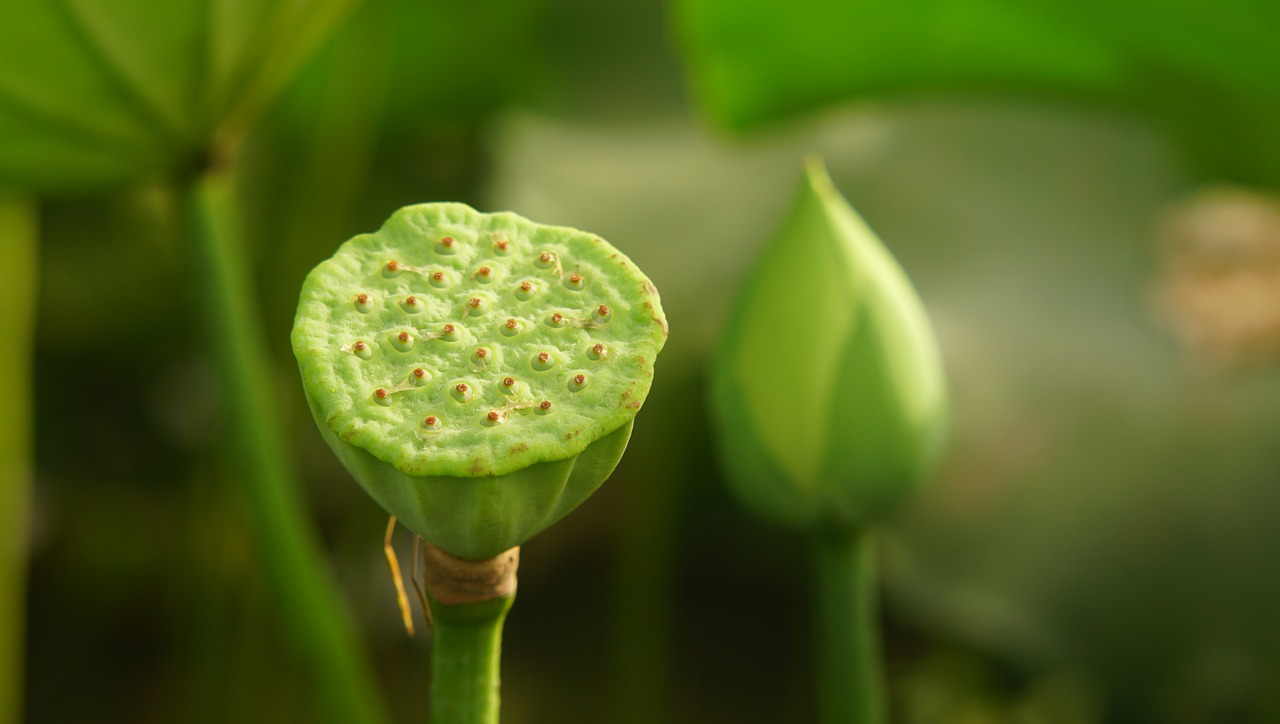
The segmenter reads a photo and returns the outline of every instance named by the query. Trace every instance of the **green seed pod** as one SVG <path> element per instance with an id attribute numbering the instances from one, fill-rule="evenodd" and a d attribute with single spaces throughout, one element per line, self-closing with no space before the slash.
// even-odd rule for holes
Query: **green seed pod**
<path id="1" fill-rule="evenodd" d="M 743 503 L 763 517 L 810 530 L 826 527 L 846 529 L 866 524 L 890 511 L 929 471 L 941 446 L 946 413 L 944 373 L 934 334 L 918 296 L 894 258 L 835 189 L 820 162 L 811 159 L 792 213 L 764 253 L 739 296 L 715 357 L 713 407 L 721 452 L 734 490 Z"/>
<path id="2" fill-rule="evenodd" d="M 311 272 L 304 284 L 291 340 L 312 412 L 327 442 L 365 490 L 400 522 L 444 551 L 461 558 L 484 559 L 523 543 L 582 503 L 612 471 L 626 447 L 634 417 L 649 392 L 655 360 L 668 332 L 656 289 L 631 261 L 599 237 L 568 228 L 538 225 L 511 213 L 482 214 L 461 203 L 434 203 L 401 208 L 377 233 L 356 236 Z M 353 339 L 379 340 L 381 352 L 364 357 L 350 352 Z M 400 303 L 376 304 L 367 309 L 351 304 L 362 295 L 374 300 L 414 300 L 412 312 Z M 555 316 L 558 324 L 537 323 Z M 564 282 L 571 275 L 582 284 Z"/>

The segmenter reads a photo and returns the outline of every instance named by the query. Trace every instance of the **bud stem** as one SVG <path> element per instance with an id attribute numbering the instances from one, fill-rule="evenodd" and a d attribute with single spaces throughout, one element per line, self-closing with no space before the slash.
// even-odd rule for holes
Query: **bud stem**
<path id="1" fill-rule="evenodd" d="M 880 644 L 878 633 L 874 537 L 868 529 L 849 532 L 824 531 L 812 540 L 815 581 L 815 641 L 820 721 L 826 724 L 882 724 L 886 720 Z"/>
<path id="2" fill-rule="evenodd" d="M 424 577 L 433 620 L 431 703 L 431 724 L 497 724 L 499 717 L 500 660 L 502 627 L 514 599 L 519 547 L 513 548 L 491 559 L 472 561 L 457 558 L 427 544 L 423 561 Z"/>

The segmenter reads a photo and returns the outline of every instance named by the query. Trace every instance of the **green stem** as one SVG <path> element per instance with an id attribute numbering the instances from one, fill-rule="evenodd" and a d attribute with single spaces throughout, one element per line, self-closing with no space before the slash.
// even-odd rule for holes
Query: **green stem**
<path id="1" fill-rule="evenodd" d="M 500 655 L 503 622 L 514 600 L 514 595 L 485 601 L 447 606 L 432 598 L 430 602 L 433 619 L 431 703 L 431 724 L 495 724 L 499 721 Z"/>
<path id="2" fill-rule="evenodd" d="M 226 400 L 227 424 L 239 466 L 235 474 L 251 518 L 255 550 L 285 630 L 300 663 L 308 667 L 321 714 L 333 722 L 384 722 L 388 718 L 337 588 L 324 565 L 316 533 L 310 525 L 297 481 L 285 453 L 277 409 L 281 396 L 275 393 L 270 364 L 255 310 L 255 300 L 239 230 L 238 207 L 229 173 L 209 172 L 184 189 L 183 214 L 191 244 L 200 294 L 191 301 L 206 314 L 208 340 Z"/>
<path id="3" fill-rule="evenodd" d="M 31 493 L 30 487 L 32 432 L 32 400 L 35 299 L 37 278 L 38 241 L 36 204 L 24 197 L 0 195 L 0 265 L 5 269 L 5 281 L 0 286 L 0 339 L 6 340 L 12 353 L 0 356 L 0 380 L 6 384 L 0 397 L 0 724 L 15 724 L 22 720 L 22 705 L 28 528 Z"/>
<path id="4" fill-rule="evenodd" d="M 820 721 L 826 724 L 881 724 L 886 719 L 877 615 L 874 538 L 870 530 L 821 534 L 813 540 L 815 572 L 815 624 Z"/>

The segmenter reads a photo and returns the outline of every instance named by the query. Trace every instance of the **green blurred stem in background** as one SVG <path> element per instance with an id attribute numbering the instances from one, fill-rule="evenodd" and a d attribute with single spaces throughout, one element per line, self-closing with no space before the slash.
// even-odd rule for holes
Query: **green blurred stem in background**
<path id="1" fill-rule="evenodd" d="M 434 598 L 430 599 L 433 622 L 431 694 L 431 724 L 498 724 L 500 708 L 500 655 L 503 624 L 514 600 L 514 595 L 484 601 L 446 606 Z"/>
<path id="2" fill-rule="evenodd" d="M 884 687 L 877 619 L 875 553 L 874 536 L 868 529 L 849 531 L 828 531 L 815 536 L 812 543 L 815 587 L 815 641 L 820 720 L 826 724 L 882 724 L 885 719 Z"/>
<path id="3" fill-rule="evenodd" d="M 244 256 L 238 209 L 230 174 L 216 170 L 204 174 L 183 190 L 182 211 L 192 250 L 199 295 L 191 302 L 205 313 L 210 353 L 220 377 L 228 426 L 239 467 L 235 472 L 258 539 L 252 544 L 298 660 L 308 668 L 318 700 L 317 709 L 331 722 L 385 722 L 387 717 L 364 654 L 356 640 L 348 614 L 334 582 L 327 577 L 318 544 L 301 501 L 300 488 L 285 454 L 270 363 L 255 311 L 256 298 Z"/>
<path id="4" fill-rule="evenodd" d="M 0 284 L 0 335 L 12 353 L 0 356 L 0 379 L 8 383 L 0 397 L 0 724 L 15 724 L 22 720 L 21 697 L 24 679 L 24 617 L 31 494 L 32 401 L 35 299 L 37 276 L 37 209 L 35 203 L 25 197 L 0 193 L 0 267 L 5 270 L 4 284 Z"/>

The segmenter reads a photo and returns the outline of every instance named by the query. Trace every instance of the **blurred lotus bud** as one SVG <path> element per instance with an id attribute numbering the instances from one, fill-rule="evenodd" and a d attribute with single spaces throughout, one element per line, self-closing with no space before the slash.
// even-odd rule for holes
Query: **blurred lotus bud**
<path id="1" fill-rule="evenodd" d="M 834 187 L 820 161 L 810 160 L 792 211 L 755 266 L 737 300 L 714 360 L 713 409 L 722 457 L 735 493 L 746 506 L 767 519 L 808 529 L 861 526 L 882 516 L 900 502 L 931 470 L 941 446 L 947 410 L 944 374 L 935 336 L 919 297 L 894 258 Z"/>
<path id="2" fill-rule="evenodd" d="M 1240 189 L 1217 188 L 1201 192 L 1169 209 L 1156 229 L 1160 268 L 1156 291 L 1158 315 L 1196 356 L 1218 367 L 1248 367 L 1280 361 L 1280 198 Z"/>

